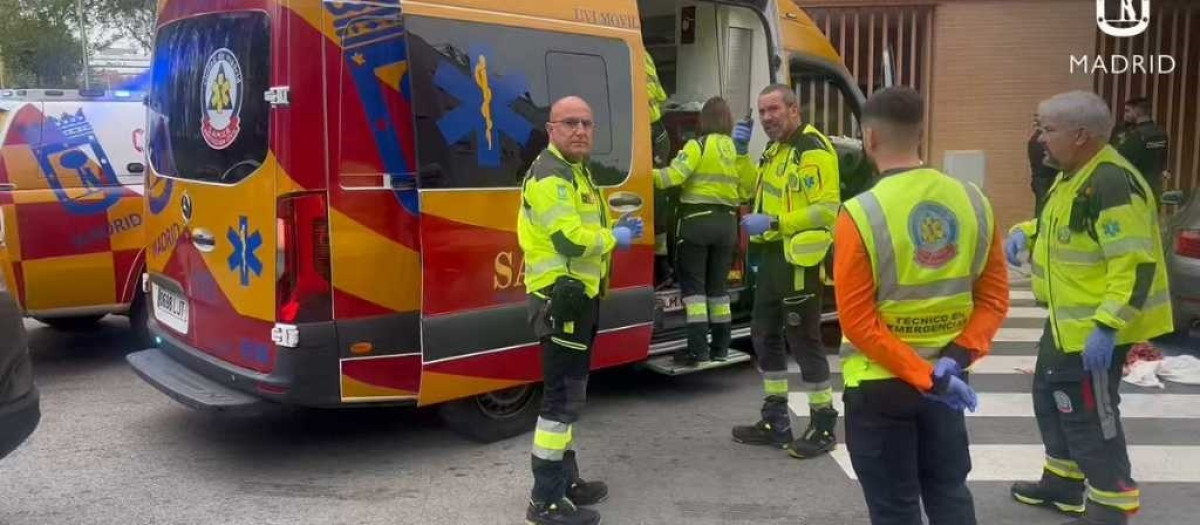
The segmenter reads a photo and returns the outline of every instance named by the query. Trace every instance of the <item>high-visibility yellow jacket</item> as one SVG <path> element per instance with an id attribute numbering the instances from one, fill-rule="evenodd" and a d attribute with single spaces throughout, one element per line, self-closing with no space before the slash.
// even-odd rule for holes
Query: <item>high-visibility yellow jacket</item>
<path id="1" fill-rule="evenodd" d="M 823 260 L 832 241 L 832 229 L 840 204 L 840 179 L 837 153 L 829 139 L 813 126 L 807 125 L 784 141 L 769 143 L 759 163 L 757 187 L 754 193 L 754 212 L 766 214 L 777 219 L 777 227 L 762 234 L 751 237 L 751 243 L 784 241 L 785 256 L 789 262 L 803 266 L 812 266 Z"/>
<path id="2" fill-rule="evenodd" d="M 1071 176 L 1060 173 L 1050 191 L 1039 219 L 1015 225 L 1012 229 L 1027 232 L 1033 245 L 1033 285 L 1035 298 L 1049 305 L 1051 326 L 1057 347 L 1067 353 L 1082 352 L 1088 336 L 1098 323 L 1117 330 L 1117 344 L 1131 344 L 1145 341 L 1173 330 L 1173 316 L 1167 275 L 1156 210 L 1157 206 L 1152 191 L 1130 163 L 1110 146 L 1105 146 L 1095 157 Z"/>
<path id="3" fill-rule="evenodd" d="M 565 160 L 554 146 L 550 145 L 535 160 L 527 172 L 522 189 L 522 203 L 518 215 L 518 240 L 524 255 L 525 272 L 524 283 L 528 293 L 533 293 L 554 284 L 560 276 L 571 276 L 583 282 L 589 297 L 600 296 L 609 267 L 609 256 L 617 243 L 610 229 L 608 211 L 585 163 L 571 163 Z"/>
<path id="4" fill-rule="evenodd" d="M 942 349 L 961 334 L 974 309 L 974 285 L 984 271 L 994 232 L 994 220 L 991 206 L 978 188 L 932 169 L 917 169 L 883 178 L 871 189 L 846 202 L 844 206 L 862 238 L 870 258 L 877 290 L 876 301 L 880 316 L 891 332 L 931 363 L 938 358 Z M 895 377 L 893 373 L 843 342 L 843 371 L 846 387 L 855 387 L 862 381 Z"/>
<path id="5" fill-rule="evenodd" d="M 669 166 L 656 171 L 655 184 L 660 189 L 683 185 L 679 202 L 691 204 L 717 204 L 735 207 L 748 198 L 755 175 L 754 166 L 747 155 L 738 155 L 732 138 L 726 135 L 710 134 L 687 142 Z"/>
<path id="6" fill-rule="evenodd" d="M 661 104 L 669 98 L 661 85 L 658 77 L 655 64 L 649 52 L 644 52 L 644 68 L 646 76 L 646 83 L 650 108 L 650 119 L 651 123 L 657 122 L 662 116 Z"/>

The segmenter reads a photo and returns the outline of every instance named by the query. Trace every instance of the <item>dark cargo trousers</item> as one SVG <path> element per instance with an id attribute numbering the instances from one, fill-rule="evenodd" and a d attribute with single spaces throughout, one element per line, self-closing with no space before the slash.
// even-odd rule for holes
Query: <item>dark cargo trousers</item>
<path id="1" fill-rule="evenodd" d="M 800 270 L 785 259 L 781 242 L 753 244 L 758 265 L 755 282 L 751 332 L 754 348 L 765 379 L 786 379 L 787 357 L 789 351 L 801 369 L 801 376 L 807 391 L 818 391 L 830 388 L 830 370 L 821 336 L 822 284 L 818 267 L 804 268 L 802 272 L 803 286 L 798 286 L 796 274 Z M 797 297 L 803 294 L 812 294 L 797 310 L 785 313 L 784 299 Z"/>
<path id="2" fill-rule="evenodd" d="M 728 279 L 738 238 L 737 211 L 730 206 L 685 204 L 680 207 L 681 218 L 678 229 L 678 275 L 686 311 L 688 332 L 688 351 L 693 358 L 704 360 L 711 356 L 720 357 L 725 355 L 730 344 L 732 313 L 727 287 Z M 708 342 L 710 328 L 712 336 L 711 348 Z"/>
<path id="3" fill-rule="evenodd" d="M 921 508 L 923 503 L 930 525 L 974 525 L 976 521 L 972 496 L 965 483 L 971 467 L 968 438 L 964 414 L 924 395 L 900 379 L 865 380 L 857 387 L 846 389 L 844 395 L 847 446 L 853 467 L 862 487 L 873 525 L 922 525 Z"/>
<path id="4" fill-rule="evenodd" d="M 1059 477 L 1083 483 L 1080 488 L 1086 492 L 1091 504 L 1100 504 L 1124 512 L 1135 511 L 1140 505 L 1140 491 L 1131 476 L 1131 467 L 1120 417 L 1120 385 L 1123 365 L 1130 347 L 1126 344 L 1115 348 L 1110 370 L 1090 373 L 1082 368 L 1082 353 L 1065 353 L 1057 348 L 1048 322 L 1040 341 L 1032 393 L 1034 410 L 1046 452 L 1046 471 Z"/>
<path id="5" fill-rule="evenodd" d="M 593 341 L 598 329 L 599 299 L 590 299 L 569 331 L 561 320 L 551 320 L 548 301 L 531 293 L 529 297 L 529 315 L 532 326 L 541 343 L 544 387 L 544 395 L 535 433 L 531 460 L 534 483 L 531 495 L 533 501 L 541 503 L 557 502 L 563 498 L 568 487 L 579 478 L 574 446 L 573 428 L 585 404 Z"/>

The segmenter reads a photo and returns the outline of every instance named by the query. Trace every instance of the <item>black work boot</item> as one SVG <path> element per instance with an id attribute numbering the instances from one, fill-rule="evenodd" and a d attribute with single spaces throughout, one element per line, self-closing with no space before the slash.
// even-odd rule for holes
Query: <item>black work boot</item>
<path id="1" fill-rule="evenodd" d="M 761 419 L 753 425 L 734 427 L 732 433 L 734 441 L 745 444 L 758 445 L 766 445 L 784 448 L 793 438 L 791 430 L 786 397 L 778 396 L 767 396 L 761 411 Z"/>
<path id="2" fill-rule="evenodd" d="M 793 441 L 787 446 L 788 454 L 793 457 L 801 459 L 809 459 L 829 452 L 836 447 L 837 441 L 834 431 L 839 414 L 833 407 L 823 407 L 818 409 L 810 409 L 810 421 L 808 427 L 801 437 Z"/>
<path id="3" fill-rule="evenodd" d="M 706 323 L 690 323 L 687 325 L 688 335 L 688 351 L 692 358 L 698 363 L 702 363 L 710 361 L 710 353 L 708 337 L 708 331 L 709 325 Z"/>
<path id="4" fill-rule="evenodd" d="M 577 505 L 581 506 L 594 505 L 602 502 L 608 497 L 608 489 L 606 483 L 599 481 L 586 481 L 580 478 L 575 450 L 568 450 L 564 455 L 563 465 L 565 476 L 568 481 L 566 492 L 567 498 Z"/>
<path id="5" fill-rule="evenodd" d="M 718 361 L 722 362 L 728 360 L 728 352 L 731 341 L 731 323 L 712 323 L 710 326 L 712 341 L 710 348 L 710 356 L 713 361 Z"/>
<path id="6" fill-rule="evenodd" d="M 1118 509 L 1099 504 L 1093 501 L 1087 507 L 1086 512 L 1081 516 L 1075 519 L 1065 523 L 1062 525 L 1125 525 L 1129 523 L 1127 513 Z"/>
<path id="7" fill-rule="evenodd" d="M 1083 513 L 1085 509 L 1083 480 L 1073 480 L 1061 477 L 1045 469 L 1039 482 L 1019 482 L 1012 484 L 1011 493 L 1016 501 L 1030 505 L 1047 507 L 1072 516 L 1078 516 Z"/>
<path id="8" fill-rule="evenodd" d="M 593 510 L 576 506 L 569 498 L 565 497 L 556 502 L 550 503 L 542 503 L 531 501 L 527 509 L 526 520 L 527 525 L 597 525 L 602 521 L 599 513 Z"/>

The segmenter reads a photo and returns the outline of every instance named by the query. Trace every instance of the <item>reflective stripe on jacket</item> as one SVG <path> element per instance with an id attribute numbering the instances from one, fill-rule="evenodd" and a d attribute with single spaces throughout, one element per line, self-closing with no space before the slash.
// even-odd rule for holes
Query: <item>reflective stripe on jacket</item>
<path id="1" fill-rule="evenodd" d="M 1117 329 L 1117 344 L 1131 344 L 1145 341 L 1173 330 L 1173 316 L 1167 275 L 1154 198 L 1151 190 L 1129 162 L 1110 146 L 1106 147 L 1070 178 L 1060 174 L 1051 190 L 1041 216 L 1037 221 L 1020 225 L 1024 232 L 1036 228 L 1033 238 L 1033 283 L 1035 298 L 1049 305 L 1051 326 L 1057 347 L 1068 353 L 1082 352 L 1088 336 L 1098 323 Z"/>
<path id="2" fill-rule="evenodd" d="M 608 274 L 609 256 L 617 243 L 610 229 L 608 211 L 601 194 L 597 189 L 585 164 L 567 162 L 551 144 L 535 160 L 527 172 L 522 189 L 522 202 L 518 215 L 518 240 L 524 255 L 525 273 L 524 282 L 527 292 L 532 293 L 552 285 L 560 276 L 569 275 L 583 282 L 589 297 L 597 297 L 602 291 L 602 283 Z"/>
<path id="3" fill-rule="evenodd" d="M 937 358 L 942 349 L 961 334 L 974 309 L 973 287 L 983 271 L 992 241 L 994 220 L 990 205 L 978 188 L 931 169 L 917 169 L 884 177 L 873 188 L 846 202 L 845 207 L 863 240 L 873 270 L 878 311 L 889 331 L 908 344 L 923 358 L 931 362 Z M 847 387 L 857 386 L 861 381 L 894 377 L 893 373 L 843 342 L 843 373 Z"/>
<path id="4" fill-rule="evenodd" d="M 687 142 L 669 166 L 655 171 L 655 187 L 662 189 L 682 185 L 680 202 L 691 204 L 715 204 L 735 207 L 748 198 L 754 176 L 754 166 L 747 155 L 738 155 L 732 138 L 726 135 L 710 134 Z"/>

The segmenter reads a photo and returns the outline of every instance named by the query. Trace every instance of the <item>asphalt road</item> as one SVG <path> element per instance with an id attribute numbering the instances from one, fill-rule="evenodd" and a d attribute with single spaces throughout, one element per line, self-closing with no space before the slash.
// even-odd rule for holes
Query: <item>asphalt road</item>
<path id="1" fill-rule="evenodd" d="M 63 334 L 29 321 L 38 382 L 43 394 L 43 421 L 29 442 L 0 464 L 0 524 L 263 524 L 267 523 L 392 524 L 521 524 L 529 486 L 529 434 L 487 446 L 468 441 L 447 430 L 430 411 L 387 409 L 281 413 L 257 419 L 219 419 L 188 410 L 139 380 L 123 360 L 130 348 L 122 319 L 109 319 L 96 332 Z M 803 463 L 786 457 L 781 451 L 734 444 L 729 437 L 729 426 L 755 420 L 762 387 L 750 364 L 672 379 L 631 368 L 598 373 L 591 383 L 589 404 L 577 433 L 584 476 L 608 480 L 612 497 L 598 507 L 608 524 L 862 524 L 868 522 L 859 487 L 832 456 Z M 1137 523 L 1165 525 L 1195 523 L 1194 514 L 1200 510 L 1200 483 L 1151 483 L 1143 486 L 1144 509 Z M 1007 481 L 972 482 L 980 524 L 1061 524 L 1062 517 L 1010 501 Z M 1200 444 L 1194 420 L 1180 427 L 1163 424 L 1164 442 Z M 972 439 L 987 443 L 1004 440 L 991 434 L 1005 431 L 973 419 Z M 1023 421 L 1016 432 L 1028 435 L 1032 421 Z M 1036 435 L 1021 440 L 1036 443 Z"/>

